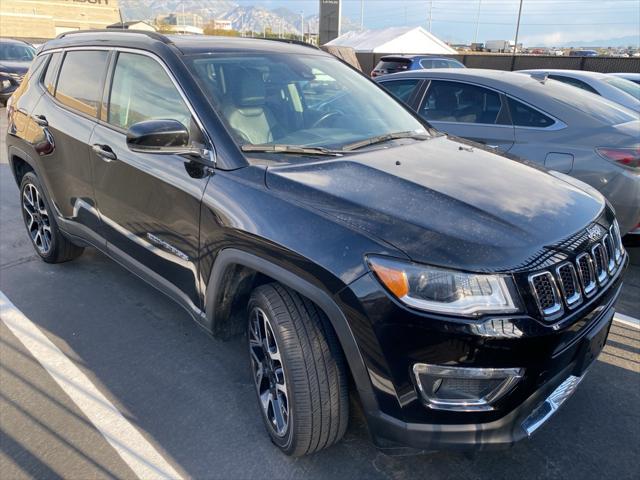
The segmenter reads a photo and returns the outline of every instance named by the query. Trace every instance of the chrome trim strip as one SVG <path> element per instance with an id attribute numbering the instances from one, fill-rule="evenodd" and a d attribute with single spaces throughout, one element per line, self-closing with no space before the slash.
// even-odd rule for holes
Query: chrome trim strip
<path id="1" fill-rule="evenodd" d="M 463 411 L 490 411 L 494 409 L 491 404 L 506 394 L 523 376 L 524 370 L 520 368 L 475 368 L 448 366 L 443 366 L 420 363 L 415 363 L 412 369 L 418 388 L 427 407 L 436 410 Z M 484 397 L 475 399 L 440 399 L 429 396 L 421 382 L 420 375 L 430 375 L 445 378 L 453 378 L 496 379 L 503 379 L 502 383 Z"/>
<path id="2" fill-rule="evenodd" d="M 571 375 L 554 390 L 521 424 L 523 429 L 529 437 L 549 419 L 574 392 L 584 377 L 579 377 Z"/>

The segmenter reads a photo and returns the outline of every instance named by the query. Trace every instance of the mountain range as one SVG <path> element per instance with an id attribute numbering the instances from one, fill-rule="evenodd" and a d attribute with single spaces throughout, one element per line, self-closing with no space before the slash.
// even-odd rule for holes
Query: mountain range
<path id="1" fill-rule="evenodd" d="M 242 6 L 232 0 L 218 0 L 214 2 L 210 0 L 190 0 L 185 12 L 200 14 L 206 23 L 214 19 L 220 19 L 231 20 L 233 29 L 258 32 L 268 29 L 275 33 L 279 32 L 299 35 L 301 26 L 301 15 L 286 8 L 269 9 L 261 6 Z M 184 2 L 180 0 L 120 0 L 119 3 L 124 20 L 153 20 L 157 15 L 175 12 L 182 12 Z M 304 17 L 304 24 L 305 32 L 318 33 L 319 16 L 315 14 Z M 342 33 L 359 28 L 356 23 L 343 16 L 342 21 Z"/>

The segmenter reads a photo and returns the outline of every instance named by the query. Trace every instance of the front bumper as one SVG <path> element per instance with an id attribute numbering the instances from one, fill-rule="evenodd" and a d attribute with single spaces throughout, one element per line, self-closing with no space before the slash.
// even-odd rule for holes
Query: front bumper
<path id="1" fill-rule="evenodd" d="M 602 290 L 554 323 L 525 315 L 495 317 L 487 319 L 503 334 L 495 336 L 498 330 L 487 331 L 477 327 L 488 323 L 439 316 L 411 310 L 394 301 L 380 286 L 372 274 L 365 275 L 342 291 L 338 297 L 343 309 L 349 312 L 349 322 L 368 374 L 354 377 L 362 398 L 362 384 L 369 383 L 371 391 L 363 405 L 373 440 L 378 447 L 386 449 L 409 447 L 422 450 L 455 449 L 479 449 L 508 446 L 530 435 L 549 419 L 559 406 L 558 396 L 568 397 L 578 384 L 576 377 L 581 379 L 604 345 L 614 313 L 614 305 L 621 289 L 623 273 L 628 263 L 628 255 L 624 255 L 620 268 Z M 422 393 L 412 370 L 416 364 L 438 365 L 474 369 L 523 369 L 523 376 L 513 388 L 482 411 L 448 411 L 432 407 Z"/>
<path id="2" fill-rule="evenodd" d="M 479 450 L 509 447 L 518 441 L 530 436 L 550 419 L 560 407 L 574 392 L 604 344 L 614 315 L 614 310 L 611 306 L 584 335 L 572 361 L 551 379 L 542 385 L 517 407 L 500 419 L 482 423 L 442 424 L 408 423 L 381 412 L 368 418 L 370 430 L 377 446 L 383 449 L 391 449 L 401 446 L 427 451 L 444 449 Z M 594 338 L 600 339 L 595 349 L 590 340 Z"/>

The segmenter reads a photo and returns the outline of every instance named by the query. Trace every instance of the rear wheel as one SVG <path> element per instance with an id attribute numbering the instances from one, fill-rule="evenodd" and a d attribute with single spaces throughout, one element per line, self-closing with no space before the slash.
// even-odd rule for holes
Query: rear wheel
<path id="1" fill-rule="evenodd" d="M 36 252 L 47 263 L 59 263 L 71 260 L 77 257 L 83 252 L 83 248 L 76 246 L 63 236 L 58 227 L 54 217 L 43 194 L 41 185 L 36 175 L 32 172 L 27 172 L 23 177 L 20 188 L 21 196 L 22 213 L 26 228 Z"/>
<path id="2" fill-rule="evenodd" d="M 286 454 L 296 456 L 309 454 L 332 445 L 343 437 L 348 421 L 348 387 L 344 358 L 337 339 L 326 317 L 313 303 L 280 284 L 274 283 L 261 286 L 252 293 L 249 303 L 248 331 L 251 368 L 264 423 L 273 442 Z"/>

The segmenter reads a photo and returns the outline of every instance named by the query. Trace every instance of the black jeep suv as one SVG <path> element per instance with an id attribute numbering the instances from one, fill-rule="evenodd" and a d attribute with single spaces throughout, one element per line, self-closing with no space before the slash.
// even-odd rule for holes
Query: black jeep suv
<path id="1" fill-rule="evenodd" d="M 47 262 L 64 262 L 78 256 L 87 245 L 98 248 L 180 303 L 204 329 L 220 337 L 246 332 L 251 370 L 263 419 L 273 442 L 289 455 L 315 452 L 338 441 L 347 429 L 350 388 L 360 403 L 375 443 L 382 448 L 405 446 L 421 449 L 504 446 L 534 433 L 573 391 L 606 341 L 627 258 L 612 210 L 600 194 L 570 177 L 530 167 L 436 132 L 369 79 L 323 51 L 303 45 L 255 39 L 172 37 L 140 32 L 90 32 L 64 35 L 44 45 L 9 106 L 8 155 L 18 185 L 25 224 L 38 254 Z"/>

